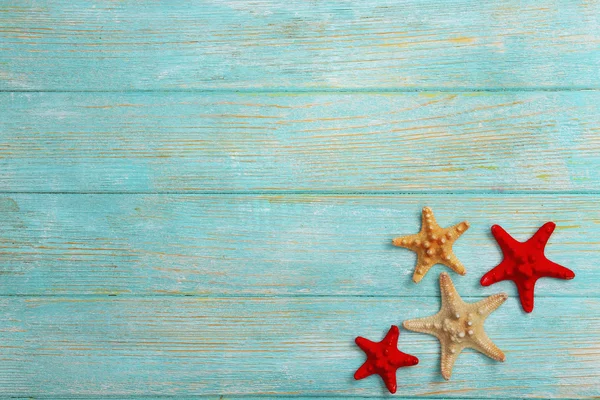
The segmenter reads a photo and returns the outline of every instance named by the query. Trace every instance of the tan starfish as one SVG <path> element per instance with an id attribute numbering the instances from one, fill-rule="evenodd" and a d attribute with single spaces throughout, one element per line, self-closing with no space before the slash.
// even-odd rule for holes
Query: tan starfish
<path id="1" fill-rule="evenodd" d="M 450 228 L 442 228 L 437 224 L 432 211 L 429 207 L 424 207 L 422 211 L 422 222 L 421 231 L 417 234 L 394 238 L 392 243 L 396 246 L 411 249 L 417 253 L 417 264 L 413 276 L 413 280 L 416 284 L 422 279 L 432 266 L 438 263 L 445 265 L 461 275 L 465 275 L 466 271 L 463 265 L 454 254 L 452 250 L 452 245 L 469 227 L 469 223 L 464 221 Z"/>
<path id="2" fill-rule="evenodd" d="M 488 337 L 484 330 L 484 322 L 488 315 L 498 308 L 509 297 L 504 293 L 495 294 L 475 303 L 465 303 L 457 292 L 448 274 L 444 272 L 440 274 L 441 307 L 438 313 L 429 317 L 404 321 L 403 326 L 408 330 L 430 334 L 438 338 L 441 346 L 441 373 L 446 380 L 450 379 L 453 366 L 458 356 L 464 348 L 472 348 L 495 360 L 504 361 L 505 355 Z"/>

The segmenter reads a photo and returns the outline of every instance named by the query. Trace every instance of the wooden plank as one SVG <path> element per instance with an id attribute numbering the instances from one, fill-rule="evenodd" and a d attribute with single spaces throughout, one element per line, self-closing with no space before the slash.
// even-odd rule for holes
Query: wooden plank
<path id="1" fill-rule="evenodd" d="M 0 88 L 12 90 L 96 90 L 246 88 L 407 88 L 474 87 L 481 88 L 598 86 L 600 55 L 598 44 L 600 40 L 600 5 L 597 1 L 567 2 L 558 0 L 485 2 L 474 0 L 408 0 L 391 2 L 387 0 L 352 1 L 338 0 L 319 2 L 266 0 L 248 1 L 155 1 L 52 0 L 15 2 L 4 0 L 0 3 L 0 45 L 4 54 L 0 68 Z"/>
<path id="2" fill-rule="evenodd" d="M 177 400 L 232 400 L 241 398 L 245 400 L 256 400 L 275 399 L 283 397 L 292 398 L 295 400 L 327 400 L 333 398 L 339 398 L 343 396 L 333 396 L 329 395 L 319 396 L 300 396 L 296 395 L 290 396 L 264 395 L 250 395 L 236 396 L 214 395 L 203 395 L 181 396 L 177 395 Z M 133 395 L 119 396 L 119 399 L 126 400 L 163 400 L 170 397 L 166 396 L 142 395 Z M 78 400 L 105 399 L 108 396 L 75 396 L 69 395 L 64 397 L 58 397 L 54 396 L 53 399 Z M 376 396 L 370 395 L 368 396 L 345 396 L 343 397 L 366 398 L 389 398 L 389 395 Z M 411 396 L 410 397 L 398 396 L 397 394 L 392 397 L 396 400 L 406 400 L 416 398 Z M 16 399 L 30 400 L 30 397 L 11 396 L 11 400 Z M 468 397 L 469 400 L 478 400 L 485 399 L 482 397 L 478 398 L 472 397 Z M 443 399 L 443 397 L 427 396 L 427 398 L 434 399 Z"/>
<path id="3" fill-rule="evenodd" d="M 11 192 L 106 192 L 353 191 L 385 192 L 396 191 L 557 191 L 600 191 L 600 92 L 534 93 L 283 94 L 95 93 L 0 93 L 0 190 Z"/>
<path id="4" fill-rule="evenodd" d="M 364 354 L 352 342 L 359 335 L 379 340 L 391 324 L 399 324 L 405 319 L 432 314 L 438 310 L 438 299 L 434 298 L 258 298 L 91 298 L 87 297 L 37 298 L 3 297 L 0 301 L 2 332 L 0 375 L 0 393 L 5 396 L 126 395 L 287 395 L 382 396 L 385 392 L 378 377 L 355 382 L 351 376 L 364 360 Z M 600 302 L 598 298 L 554 298 L 530 315 L 522 314 L 517 299 L 511 298 L 488 319 L 485 331 L 507 355 L 506 363 L 498 363 L 469 350 L 459 357 L 451 382 L 445 383 L 439 374 L 438 340 L 430 336 L 402 330 L 399 348 L 420 358 L 420 365 L 399 371 L 399 394 L 445 397 L 492 397 L 497 398 L 598 396 L 600 373 L 599 343 L 600 339 Z"/>
<path id="5" fill-rule="evenodd" d="M 526 240 L 545 222 L 552 220 L 558 225 L 546 251 L 549 258 L 574 270 L 577 277 L 572 281 L 542 279 L 537 284 L 536 307 L 545 307 L 551 296 L 596 296 L 600 280 L 600 271 L 595 260 L 599 250 L 598 232 L 600 216 L 598 195 L 408 195 L 404 196 L 218 195 L 45 195 L 23 194 L 0 198 L 0 293 L 26 295 L 85 294 L 190 294 L 207 296 L 218 295 L 299 295 L 430 296 L 436 292 L 438 274 L 448 268 L 437 266 L 416 286 L 411 279 L 416 257 L 412 251 L 391 246 L 392 237 L 418 232 L 420 225 L 420 209 L 430 205 L 442 227 L 467 219 L 472 225 L 453 248 L 468 270 L 465 277 L 456 276 L 458 289 L 465 295 L 481 295 L 504 291 L 516 297 L 513 282 L 502 282 L 484 289 L 478 283 L 481 276 L 502 260 L 501 253 L 490 233 L 490 226 L 498 222 L 519 240 Z"/>

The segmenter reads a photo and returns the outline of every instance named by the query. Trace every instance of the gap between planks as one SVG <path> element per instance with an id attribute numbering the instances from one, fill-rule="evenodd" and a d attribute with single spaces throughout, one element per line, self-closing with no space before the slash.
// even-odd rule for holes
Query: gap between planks
<path id="1" fill-rule="evenodd" d="M 203 400 L 207 399 L 216 400 L 241 399 L 248 400 L 276 399 L 314 400 L 348 398 L 355 399 L 387 399 L 392 398 L 395 400 L 406 400 L 418 398 L 433 399 L 448 399 L 448 396 L 416 396 L 408 397 L 368 395 L 325 395 L 313 396 L 291 395 L 193 395 L 187 395 L 183 397 L 175 395 L 162 395 L 158 396 L 152 395 L 144 395 L 124 396 L 110 395 L 98 396 L 43 396 L 36 395 L 34 399 L 73 400 L 93 400 L 108 399 L 131 400 L 141 399 L 148 400 L 174 399 L 181 400 L 191 400 L 196 399 Z M 460 399 L 469 400 L 488 400 L 491 398 L 474 397 L 464 396 Z M 33 397 L 11 396 L 10 399 L 15 400 L 31 400 Z M 575 400 L 578 398 L 566 398 L 560 397 L 559 400 Z M 522 397 L 503 397 L 506 399 L 522 399 Z M 537 399 L 544 399 L 542 396 Z"/>
<path id="2" fill-rule="evenodd" d="M 10 396 L 10 400 L 24 400 L 41 399 L 64 400 L 104 400 L 108 399 L 129 400 L 134 400 L 138 399 L 149 400 L 174 399 L 181 400 L 223 400 L 234 399 L 253 400 L 276 399 L 311 400 L 336 399 L 379 399 L 410 400 L 419 398 L 435 400 L 437 399 L 446 400 L 450 397 L 441 395 L 414 396 L 404 397 L 380 395 L 355 395 L 351 394 L 337 395 L 304 396 L 300 395 L 262 395 L 258 394 L 248 395 L 188 395 L 184 396 L 170 395 L 132 395 L 134 396 L 127 395 L 123 396 L 110 394 L 101 396 L 55 396 L 35 395 L 34 397 L 14 396 Z M 466 400 L 490 400 L 490 398 L 463 396 L 459 399 Z M 555 397 L 554 399 L 567 400 L 577 400 L 582 398 Z M 523 399 L 523 397 L 503 397 L 503 399 Z M 550 397 L 536 397 L 536 399 L 553 399 Z"/>
<path id="3" fill-rule="evenodd" d="M 317 94 L 321 93 L 332 94 L 338 93 L 343 94 L 350 94 L 355 93 L 366 94 L 389 93 L 472 93 L 488 92 L 493 93 L 538 92 L 568 92 L 591 91 L 600 91 L 600 86 L 550 87 L 493 87 L 481 88 L 459 87 L 421 87 L 409 88 L 388 88 L 384 87 L 372 88 L 329 88 L 325 87 L 319 88 L 220 88 L 212 88 L 200 89 L 196 88 L 158 89 L 130 89 L 118 90 L 112 89 L 106 90 L 98 89 L 64 90 L 16 89 L 0 89 L 0 93 L 183 93 L 216 94 L 241 93 L 254 94 Z"/>
<path id="4" fill-rule="evenodd" d="M 600 190 L 591 190 L 579 191 L 575 190 L 555 191 L 500 190 L 496 191 L 484 190 L 456 190 L 452 191 L 430 190 L 400 191 L 331 191 L 319 190 L 315 191 L 305 190 L 300 190 L 296 191 L 290 190 L 276 190 L 266 191 L 262 190 L 226 191 L 203 191 L 199 190 L 181 191 L 133 191 L 129 192 L 119 191 L 4 191 L 0 190 L 0 194 L 7 195 L 19 195 L 23 194 L 40 195 L 157 195 L 165 196 L 172 195 L 224 196 L 283 196 L 281 195 L 292 196 L 333 197 L 342 196 L 405 196 L 420 195 L 435 196 L 488 195 L 493 196 L 526 195 L 530 196 L 573 195 L 596 196 L 600 195 Z"/>
<path id="5" fill-rule="evenodd" d="M 0 293 L 0 298 L 50 298 L 65 299 L 72 298 L 91 299 L 96 298 L 103 299 L 107 297 L 117 297 L 123 299 L 128 299 L 177 298 L 185 297 L 207 299 L 246 299 L 250 300 L 271 299 L 323 299 L 327 298 L 332 299 L 353 299 L 357 298 L 390 299 L 417 298 L 421 299 L 440 298 L 439 292 L 432 294 L 389 295 L 341 294 L 300 294 L 296 293 L 268 294 L 263 294 L 259 293 L 255 294 L 246 293 L 236 294 L 212 294 L 167 293 L 107 293 L 103 294 L 91 293 L 77 293 L 71 294 L 65 293 L 57 294 L 47 293 L 43 294 L 39 293 L 34 293 L 30 294 L 26 293 Z M 585 294 L 539 294 L 535 293 L 535 298 L 600 298 L 600 294 L 593 296 Z M 489 293 L 478 296 L 471 295 L 467 296 L 461 296 L 462 299 L 474 302 L 483 298 L 489 297 Z M 509 298 L 518 298 L 518 295 L 512 295 L 507 293 Z"/>

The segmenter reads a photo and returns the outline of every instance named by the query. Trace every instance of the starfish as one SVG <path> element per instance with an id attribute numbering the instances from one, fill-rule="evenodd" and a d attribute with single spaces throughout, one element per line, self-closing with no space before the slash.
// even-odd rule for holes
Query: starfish
<path id="1" fill-rule="evenodd" d="M 503 253 L 504 257 L 502 262 L 484 275 L 480 282 L 484 287 L 503 280 L 514 280 L 519 293 L 521 304 L 525 312 L 530 313 L 534 307 L 534 289 L 536 281 L 542 277 L 549 277 L 569 280 L 574 278 L 574 272 L 547 259 L 544 254 L 545 247 L 556 225 L 551 221 L 543 225 L 527 242 L 520 242 L 511 237 L 503 228 L 498 225 L 492 226 L 491 230 Z"/>
<path id="2" fill-rule="evenodd" d="M 418 359 L 411 355 L 402 352 L 398 350 L 397 345 L 399 334 L 399 328 L 393 325 L 381 342 L 373 342 L 362 337 L 357 337 L 355 340 L 356 344 L 366 353 L 367 359 L 354 375 L 354 379 L 359 380 L 365 378 L 375 373 L 381 376 L 388 389 L 392 394 L 396 392 L 397 388 L 396 377 L 396 370 L 401 367 L 412 366 L 418 364 Z"/>
<path id="3" fill-rule="evenodd" d="M 475 303 L 465 303 L 458 294 L 448 274 L 444 272 L 440 276 L 441 308 L 437 314 L 429 317 L 404 321 L 403 326 L 408 330 L 430 334 L 438 338 L 441 346 L 441 372 L 444 379 L 449 380 L 451 376 L 454 363 L 461 352 L 465 348 L 472 348 L 495 360 L 505 361 L 505 355 L 488 337 L 484 330 L 484 322 L 488 315 L 498 308 L 509 297 L 504 293 L 495 294 Z"/>
<path id="4" fill-rule="evenodd" d="M 401 237 L 393 238 L 393 245 L 410 249 L 417 253 L 417 264 L 413 276 L 413 282 L 419 283 L 432 266 L 438 263 L 445 265 L 461 275 L 465 275 L 466 271 L 463 265 L 454 254 L 452 250 L 452 245 L 469 227 L 469 223 L 465 221 L 448 228 L 442 228 L 437 224 L 432 211 L 429 207 L 424 207 L 422 211 L 422 224 L 421 231 L 417 234 Z"/>

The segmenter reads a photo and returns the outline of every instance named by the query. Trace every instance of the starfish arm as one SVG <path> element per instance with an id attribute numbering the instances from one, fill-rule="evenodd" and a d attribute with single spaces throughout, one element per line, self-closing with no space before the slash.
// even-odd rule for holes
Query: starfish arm
<path id="1" fill-rule="evenodd" d="M 432 211 L 429 207 L 424 207 L 422 211 L 422 226 L 421 231 L 431 232 L 432 231 L 440 228 L 436 221 Z"/>
<path id="2" fill-rule="evenodd" d="M 440 357 L 441 373 L 445 380 L 449 380 L 451 378 L 452 372 L 453 367 L 459 355 L 462 350 L 462 347 L 454 346 L 441 342 L 441 359 Z"/>
<path id="3" fill-rule="evenodd" d="M 501 226 L 497 225 L 493 225 L 491 228 L 491 232 L 499 245 L 504 255 L 510 254 L 510 249 L 515 247 L 519 245 L 520 243 L 510 236 Z"/>
<path id="4" fill-rule="evenodd" d="M 389 372 L 385 374 L 382 378 L 383 379 L 385 384 L 388 389 L 392 394 L 396 393 L 397 387 L 396 375 L 396 371 L 389 371 Z"/>
<path id="5" fill-rule="evenodd" d="M 574 278 L 575 276 L 573 271 L 549 260 L 547 260 L 547 268 L 544 268 L 540 273 L 540 277 L 546 277 L 569 280 Z"/>
<path id="6" fill-rule="evenodd" d="M 438 327 L 436 327 L 437 314 L 429 317 L 421 318 L 417 319 L 407 320 L 403 322 L 403 327 L 408 330 L 416 332 L 424 333 L 432 335 L 438 337 L 437 329 L 441 328 L 438 322 Z"/>
<path id="7" fill-rule="evenodd" d="M 373 342 L 365 338 L 361 337 L 356 337 L 355 342 L 358 346 L 360 348 L 369 356 L 375 354 L 377 350 L 377 347 L 378 343 Z"/>
<path id="8" fill-rule="evenodd" d="M 420 282 L 434 264 L 431 261 L 427 262 L 424 259 L 421 255 L 418 255 L 417 260 L 417 264 L 414 271 L 412 280 L 416 283 Z"/>
<path id="9" fill-rule="evenodd" d="M 508 295 L 505 293 L 499 293 L 488 297 L 473 304 L 472 303 L 472 307 L 476 310 L 477 313 L 485 318 L 499 307 L 508 299 Z"/>
<path id="10" fill-rule="evenodd" d="M 411 250 L 415 250 L 420 248 L 419 244 L 420 242 L 420 234 L 409 235 L 405 236 L 397 237 L 392 240 L 394 246 L 406 248 Z"/>
<path id="11" fill-rule="evenodd" d="M 444 259 L 443 264 L 447 266 L 453 270 L 455 272 L 461 275 L 465 275 L 466 274 L 466 270 L 464 266 L 454 254 L 453 252 L 446 253 L 448 257 Z"/>
<path id="12" fill-rule="evenodd" d="M 521 304 L 524 311 L 528 313 L 532 312 L 534 307 L 534 289 L 537 278 L 530 278 L 529 280 L 522 282 L 518 283 L 517 286 Z"/>
<path id="13" fill-rule="evenodd" d="M 452 235 L 454 241 L 455 240 L 459 238 L 470 226 L 468 222 L 466 221 L 462 221 L 464 222 L 459 223 L 448 229 L 448 233 L 449 231 Z"/>
<path id="14" fill-rule="evenodd" d="M 374 373 L 371 367 L 370 369 L 370 360 L 368 360 L 363 363 L 363 365 L 355 372 L 354 377 L 355 380 L 360 380 L 365 378 L 373 374 L 375 374 Z"/>
<path id="15" fill-rule="evenodd" d="M 470 346 L 485 355 L 495 360 L 504 362 L 506 358 L 504 353 L 490 340 L 486 333 L 482 331 L 477 337 L 477 339 L 471 342 Z"/>
<path id="16" fill-rule="evenodd" d="M 505 259 L 498 265 L 488 272 L 481 278 L 480 283 L 483 286 L 489 286 L 498 282 L 508 279 L 506 271 L 509 266 L 509 262 Z"/>
<path id="17" fill-rule="evenodd" d="M 538 230 L 527 242 L 538 244 L 538 248 L 543 249 L 546 245 L 548 241 L 556 226 L 556 224 L 552 222 L 548 222 L 538 229 Z"/>
<path id="18" fill-rule="evenodd" d="M 445 272 L 440 274 L 440 280 L 441 302 L 442 303 L 441 308 L 443 310 L 448 308 L 453 314 L 456 311 L 457 307 L 462 301 L 449 275 Z"/>
<path id="19" fill-rule="evenodd" d="M 392 359 L 394 363 L 394 365 L 398 367 L 397 368 L 409 366 L 417 365 L 419 362 L 418 358 L 409 354 L 405 353 L 402 352 L 398 350 L 395 355 Z"/>
<path id="20" fill-rule="evenodd" d="M 394 325 L 393 324 L 383 340 L 383 342 L 392 347 L 397 348 L 397 346 L 399 335 L 399 330 L 398 326 Z"/>

